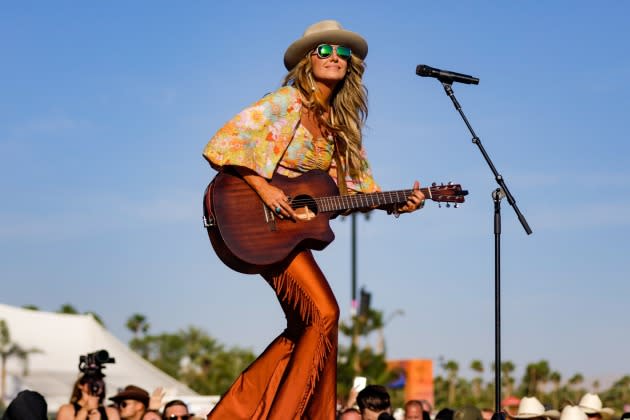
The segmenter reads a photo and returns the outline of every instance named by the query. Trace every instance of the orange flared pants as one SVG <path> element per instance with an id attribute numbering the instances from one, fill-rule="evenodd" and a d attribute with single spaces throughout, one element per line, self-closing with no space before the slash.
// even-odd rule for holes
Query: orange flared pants
<path id="1" fill-rule="evenodd" d="M 262 274 L 265 279 L 275 291 L 287 319 L 287 327 L 238 378 L 208 415 L 208 420 L 268 419 L 273 420 L 301 419 L 322 420 L 331 420 L 335 419 L 336 399 L 336 373 L 339 308 L 330 286 L 315 261 L 310 251 L 301 251 L 288 265 Z"/>

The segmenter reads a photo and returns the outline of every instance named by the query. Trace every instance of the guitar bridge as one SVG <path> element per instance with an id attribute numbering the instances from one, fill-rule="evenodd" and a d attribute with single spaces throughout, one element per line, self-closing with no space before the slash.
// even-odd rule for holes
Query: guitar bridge
<path id="1" fill-rule="evenodd" d="M 276 216 L 263 202 L 262 207 L 263 205 L 263 210 L 265 217 L 265 221 L 266 223 L 269 227 L 270 231 L 275 231 L 277 230 L 276 223 Z"/>

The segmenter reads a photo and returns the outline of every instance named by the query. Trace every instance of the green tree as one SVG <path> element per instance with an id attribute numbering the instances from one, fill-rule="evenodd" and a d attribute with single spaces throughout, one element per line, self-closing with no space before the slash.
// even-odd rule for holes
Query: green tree
<path id="1" fill-rule="evenodd" d="M 561 382 L 562 377 L 559 371 L 554 371 L 549 374 L 549 379 L 553 384 L 552 403 L 553 407 L 559 407 Z"/>
<path id="2" fill-rule="evenodd" d="M 62 304 L 57 312 L 57 313 L 68 314 L 78 314 L 80 313 L 73 305 L 69 303 L 64 303 L 66 304 Z"/>
<path id="3" fill-rule="evenodd" d="M 340 334 L 347 337 L 350 342 L 350 346 L 339 346 L 338 367 L 337 377 L 338 391 L 339 395 L 348 395 L 354 376 L 366 376 L 371 383 L 387 384 L 398 376 L 399 372 L 390 371 L 387 366 L 383 330 L 386 324 L 384 320 L 383 312 L 370 307 L 365 314 L 352 317 L 349 323 L 344 321 L 340 323 L 339 330 Z M 375 350 L 368 342 L 373 334 L 377 334 Z"/>
<path id="4" fill-rule="evenodd" d="M 515 369 L 514 363 L 510 361 L 505 361 L 501 363 L 502 384 L 505 384 L 505 387 L 504 391 L 506 396 L 513 395 L 513 388 L 515 380 L 512 376 Z"/>
<path id="5" fill-rule="evenodd" d="M 194 390 L 202 394 L 223 394 L 241 372 L 256 358 L 251 350 L 235 347 L 227 349 L 204 331 L 196 327 L 191 326 L 186 329 L 180 330 L 175 333 L 164 333 L 157 335 L 146 334 L 141 337 L 135 337 L 130 341 L 130 346 L 158 368 L 189 386 Z"/>
<path id="6" fill-rule="evenodd" d="M 448 388 L 448 395 L 447 402 L 450 407 L 454 406 L 456 395 L 456 389 L 458 376 L 459 364 L 453 360 L 449 360 L 444 363 L 442 367 L 446 372 L 447 376 Z"/>
<path id="7" fill-rule="evenodd" d="M 481 397 L 481 391 L 483 380 L 482 376 L 484 371 L 484 366 L 481 360 L 476 359 L 471 361 L 470 368 L 472 370 L 477 374 L 472 380 L 472 394 L 475 400 L 479 400 Z"/>
<path id="8" fill-rule="evenodd" d="M 135 337 L 139 338 L 141 334 L 143 335 L 147 333 L 149 329 L 150 325 L 147 320 L 146 316 L 138 313 L 135 313 L 129 317 L 126 323 L 127 329 L 131 331 L 134 336 Z"/>
<path id="9" fill-rule="evenodd" d="M 613 383 L 613 385 L 607 390 L 603 392 L 601 396 L 603 400 L 611 402 L 619 408 L 619 411 L 622 411 L 624 406 L 630 402 L 630 375 L 625 375 Z"/>
<path id="10" fill-rule="evenodd" d="M 527 364 L 521 384 L 523 394 L 533 396 L 540 397 L 539 390 L 541 385 L 548 381 L 550 372 L 549 363 L 545 360 L 540 360 L 539 362 Z"/>
<path id="11" fill-rule="evenodd" d="M 569 394 L 570 398 L 573 403 L 577 403 L 579 395 L 581 394 L 581 390 L 579 387 L 584 381 L 584 376 L 580 373 L 576 373 L 568 380 L 569 390 L 570 390 Z"/>
<path id="12" fill-rule="evenodd" d="M 69 303 L 66 303 L 61 305 L 57 312 L 63 314 L 69 314 L 76 315 L 81 314 L 80 312 L 76 307 Z M 100 325 L 105 326 L 105 325 L 102 319 L 99 315 L 92 311 L 87 311 L 82 314 L 91 315 Z M 28 308 L 31 309 L 33 308 Z"/>

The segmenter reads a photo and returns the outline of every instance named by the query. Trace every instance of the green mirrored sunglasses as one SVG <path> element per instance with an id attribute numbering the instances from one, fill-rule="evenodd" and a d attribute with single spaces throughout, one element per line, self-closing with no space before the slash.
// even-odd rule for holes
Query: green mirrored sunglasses
<path id="1" fill-rule="evenodd" d="M 345 46 L 341 46 L 341 45 L 334 47 L 328 44 L 321 44 L 316 47 L 315 52 L 318 57 L 324 59 L 330 57 L 333 53 L 334 50 L 338 57 L 345 60 L 349 60 L 352 53 L 350 48 Z"/>

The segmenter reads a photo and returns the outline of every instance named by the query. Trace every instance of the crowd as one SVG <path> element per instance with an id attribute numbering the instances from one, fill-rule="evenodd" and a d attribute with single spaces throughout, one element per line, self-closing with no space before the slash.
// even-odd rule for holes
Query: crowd
<path id="1" fill-rule="evenodd" d="M 598 394 L 587 393 L 582 397 L 577 405 L 568 404 L 560 410 L 546 407 L 535 397 L 525 397 L 521 399 L 517 409 L 508 409 L 498 415 L 490 410 L 481 410 L 472 406 L 457 408 L 443 408 L 435 413 L 427 401 L 409 400 L 401 408 L 394 410 L 387 389 L 379 385 L 368 385 L 362 390 L 351 394 L 344 407 L 339 407 L 336 420 L 618 420 L 630 420 L 630 413 L 625 413 L 616 418 L 614 409 L 604 407 Z M 189 411 L 187 404 L 181 400 L 164 401 L 165 392 L 159 387 L 150 394 L 145 390 L 135 385 L 129 385 L 105 401 L 104 390 L 98 395 L 93 395 L 83 377 L 76 381 L 69 403 L 62 405 L 56 415 L 55 420 L 185 420 L 204 419 L 207 413 L 201 413 L 199 418 Z M 6 410 L 1 420 L 47 420 L 47 405 L 43 396 L 35 391 L 26 390 L 19 393 Z"/>
<path id="2" fill-rule="evenodd" d="M 163 402 L 165 394 L 162 388 L 155 389 L 152 394 L 140 387 L 130 384 L 106 401 L 104 386 L 96 392 L 92 392 L 90 382 L 86 380 L 86 376 L 82 375 L 75 383 L 69 403 L 62 405 L 57 412 L 55 420 L 189 420 L 205 418 L 205 413 L 200 417 L 195 417 L 194 413 L 189 412 L 188 406 L 184 401 L 177 399 Z M 20 392 L 7 408 L 1 420 L 47 420 L 47 404 L 43 396 L 35 391 L 27 390 Z"/>
<path id="3" fill-rule="evenodd" d="M 525 397 L 520 400 L 517 410 L 508 409 L 500 413 L 495 413 L 491 410 L 482 410 L 476 407 L 470 406 L 458 408 L 443 408 L 435 413 L 426 401 L 414 400 L 407 401 L 402 408 L 394 410 L 391 403 L 390 396 L 385 387 L 378 385 L 369 385 L 355 395 L 351 394 L 346 405 L 338 410 L 337 420 L 503 420 L 630 420 L 630 412 L 623 414 L 619 417 L 615 417 L 615 412 L 612 408 L 604 407 L 600 398 L 597 394 L 587 393 L 582 397 L 577 405 L 569 404 L 565 405 L 561 411 L 545 407 L 536 397 Z"/>
<path id="4" fill-rule="evenodd" d="M 498 414 L 490 410 L 481 410 L 473 406 L 444 408 L 435 411 L 428 402 L 423 400 L 411 400 L 406 402 L 402 408 L 394 409 L 388 391 L 384 386 L 371 384 L 361 390 L 353 388 L 346 403 L 338 405 L 337 420 L 619 420 L 630 420 L 630 413 L 625 413 L 618 417 L 612 408 L 604 407 L 598 394 L 586 393 L 576 405 L 568 404 L 560 411 L 554 408 L 545 407 L 536 397 L 524 397 L 518 401 L 518 407 L 505 407 L 504 411 Z M 208 413 L 198 413 L 199 417 L 190 412 L 186 402 L 179 399 L 164 401 L 165 393 L 162 388 L 156 388 L 151 394 L 143 388 L 130 384 L 106 400 L 104 382 L 95 382 L 86 375 L 81 375 L 75 383 L 68 403 L 61 406 L 56 414 L 55 420 L 184 420 L 205 419 Z M 19 393 L 6 410 L 1 420 L 48 420 L 47 404 L 43 396 L 35 391 L 26 390 Z"/>

